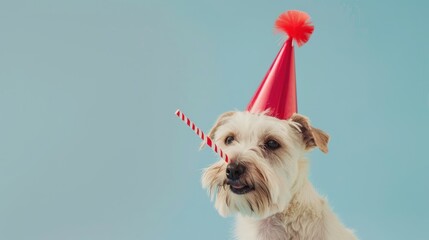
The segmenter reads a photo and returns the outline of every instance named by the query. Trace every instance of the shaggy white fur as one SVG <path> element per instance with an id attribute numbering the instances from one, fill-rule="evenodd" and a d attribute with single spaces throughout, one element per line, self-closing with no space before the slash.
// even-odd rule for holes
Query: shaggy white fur
<path id="1" fill-rule="evenodd" d="M 288 120 L 280 120 L 263 114 L 253 114 L 246 112 L 227 112 L 220 117 L 208 135 L 227 153 L 231 160 L 229 165 L 221 160 L 211 166 L 204 171 L 202 179 L 203 187 L 208 189 L 211 196 L 220 215 L 225 216 L 233 214 L 237 215 L 235 237 L 240 240 L 348 240 L 357 239 L 353 232 L 345 227 L 334 214 L 328 205 L 327 200 L 319 195 L 308 180 L 308 163 L 304 157 L 305 153 L 315 147 L 319 147 L 323 152 L 327 152 L 328 135 L 319 129 L 311 127 L 308 119 L 301 115 L 295 114 Z M 228 171 L 238 166 L 242 169 L 233 179 Z"/>
<path id="2" fill-rule="evenodd" d="M 266 218 L 262 219 L 251 217 L 247 217 L 237 214 L 236 233 L 236 238 L 242 240 L 288 239 L 293 240 L 348 240 L 357 239 L 351 230 L 347 229 L 339 220 L 331 210 L 326 199 L 320 196 L 315 190 L 312 185 L 307 179 L 307 160 L 299 160 L 299 183 L 286 210 L 278 213 Z"/>

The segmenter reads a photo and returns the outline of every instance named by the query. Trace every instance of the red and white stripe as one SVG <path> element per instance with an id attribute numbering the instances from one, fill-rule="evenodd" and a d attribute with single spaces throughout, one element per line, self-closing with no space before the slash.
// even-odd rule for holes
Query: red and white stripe
<path id="1" fill-rule="evenodd" d="M 175 114 L 193 130 L 208 146 L 212 149 L 223 159 L 228 163 L 229 160 L 227 155 L 212 141 L 212 139 L 204 134 L 202 130 L 201 130 L 188 118 L 178 109 Z"/>

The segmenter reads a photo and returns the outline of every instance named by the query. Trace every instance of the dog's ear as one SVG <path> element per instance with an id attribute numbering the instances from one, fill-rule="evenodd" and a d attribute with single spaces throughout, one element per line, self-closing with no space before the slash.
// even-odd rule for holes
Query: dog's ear
<path id="1" fill-rule="evenodd" d="M 312 127 L 308 118 L 302 115 L 298 114 L 294 114 L 291 118 L 292 122 L 297 123 L 298 123 L 298 127 L 303 139 L 306 149 L 310 149 L 317 146 L 322 152 L 327 153 L 328 151 L 328 147 L 329 135 L 321 130 L 316 128 Z"/>
<path id="2" fill-rule="evenodd" d="M 235 114 L 235 112 L 231 111 L 230 112 L 226 112 L 220 115 L 216 121 L 214 125 L 211 129 L 207 135 L 208 136 L 214 141 L 215 141 L 215 134 L 218 128 L 224 124 L 231 116 Z M 205 142 L 202 142 L 200 148 L 201 149 L 206 145 Z"/>

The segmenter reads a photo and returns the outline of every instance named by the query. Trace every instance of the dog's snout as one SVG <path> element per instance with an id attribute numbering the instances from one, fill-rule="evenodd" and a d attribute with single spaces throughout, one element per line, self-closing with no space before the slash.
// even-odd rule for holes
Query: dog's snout
<path id="1" fill-rule="evenodd" d="M 232 164 L 228 164 L 226 171 L 226 175 L 229 180 L 238 180 L 240 177 L 245 171 L 245 167 L 241 164 L 230 163 Z"/>

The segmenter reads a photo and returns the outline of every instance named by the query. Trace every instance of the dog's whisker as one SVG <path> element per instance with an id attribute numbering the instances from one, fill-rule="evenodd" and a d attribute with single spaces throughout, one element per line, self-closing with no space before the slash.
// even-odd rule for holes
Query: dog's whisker
<path id="1" fill-rule="evenodd" d="M 247 202 L 250 208 L 251 212 L 254 212 L 254 210 L 252 206 L 252 204 L 248 199 Z"/>

